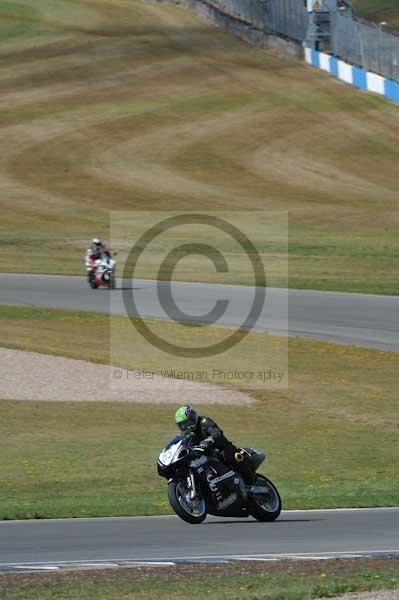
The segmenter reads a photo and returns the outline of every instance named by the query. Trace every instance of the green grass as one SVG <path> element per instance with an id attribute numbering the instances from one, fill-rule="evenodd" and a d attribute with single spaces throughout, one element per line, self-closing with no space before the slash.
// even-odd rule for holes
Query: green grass
<path id="1" fill-rule="evenodd" d="M 394 565 L 365 568 L 361 566 L 333 567 L 326 563 L 313 568 L 311 574 L 302 574 L 297 564 L 286 567 L 287 572 L 268 572 L 268 567 L 264 566 L 265 572 L 255 572 L 251 574 L 251 564 L 244 568 L 237 564 L 234 571 L 224 578 L 222 570 L 207 566 L 207 573 L 200 567 L 196 567 L 188 572 L 178 569 L 171 573 L 164 574 L 161 569 L 159 574 L 128 570 L 124 572 L 82 573 L 63 574 L 59 577 L 45 575 L 46 581 L 42 583 L 44 576 L 31 575 L 19 576 L 25 580 L 25 585 L 19 583 L 14 575 L 12 584 L 7 585 L 7 575 L 3 577 L 3 600 L 26 600 L 27 589 L 31 600 L 73 599 L 132 600 L 160 598 L 186 599 L 188 587 L 192 597 L 205 597 L 211 600 L 308 600 L 321 597 L 332 597 L 346 592 L 372 590 L 395 589 L 399 587 L 399 580 Z M 0 577 L 0 592 L 2 585 L 2 581 Z"/>
<path id="2" fill-rule="evenodd" d="M 93 235 L 108 238 L 109 210 L 247 210 L 249 222 L 257 209 L 289 211 L 289 259 L 291 287 L 393 294 L 399 293 L 399 244 L 397 234 L 398 145 L 395 127 L 399 108 L 379 98 L 353 90 L 298 62 L 248 47 L 232 36 L 203 23 L 183 7 L 137 0 L 26 1 L 8 0 L 0 6 L 0 93 L 5 100 L 0 106 L 0 142 L 6 150 L 0 158 L 0 205 L 3 217 L 0 226 L 0 271 L 82 273 L 82 254 Z M 273 272 L 269 283 L 285 286 L 285 278 Z M 286 249 L 278 248 L 275 259 L 286 260 Z M 197 278 L 211 280 L 209 273 L 198 270 Z M 114 246 L 124 248 L 127 240 L 115 239 Z M 178 276 L 187 277 L 188 268 Z"/>
<path id="3" fill-rule="evenodd" d="M 280 488 L 286 508 L 396 505 L 399 482 L 397 433 L 399 424 L 397 398 L 399 357 L 393 353 L 347 347 L 292 338 L 289 342 L 289 390 L 255 389 L 242 388 L 257 399 L 257 405 L 239 408 L 235 406 L 204 406 L 201 410 L 215 418 L 236 443 L 264 448 L 269 456 L 263 469 Z M 176 399 L 176 405 L 4 401 L 0 402 L 0 449 L 2 460 L 0 475 L 0 518 L 13 518 L 153 514 L 170 512 L 166 497 L 165 482 L 157 476 L 155 465 L 160 448 L 174 433 L 173 414 L 180 399 Z M 1 309 L 0 345 L 104 362 L 108 361 L 109 322 L 107 317 L 78 313 L 5 307 Z M 132 343 L 126 320 L 113 318 L 118 343 L 113 350 L 114 365 L 156 369 L 161 365 L 156 353 L 144 352 L 142 343 Z M 244 349 L 234 360 L 245 366 L 265 343 L 269 352 L 279 352 L 280 338 L 251 333 Z M 158 333 L 173 339 L 179 326 L 158 322 Z M 208 341 L 220 335 L 220 328 L 207 329 L 202 332 Z"/>
<path id="4" fill-rule="evenodd" d="M 356 9 L 359 15 L 367 19 L 376 23 L 386 22 L 391 28 L 399 28 L 399 0 L 355 0 L 354 3 Z"/>

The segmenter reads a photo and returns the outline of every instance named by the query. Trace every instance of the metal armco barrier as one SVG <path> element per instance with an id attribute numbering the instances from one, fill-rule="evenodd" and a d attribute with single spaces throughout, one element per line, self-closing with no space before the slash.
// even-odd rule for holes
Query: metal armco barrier
<path id="1" fill-rule="evenodd" d="M 262 0 L 203 0 L 204 3 L 214 7 L 224 13 L 240 20 L 246 23 L 253 25 L 259 29 L 264 30 L 267 26 L 266 2 Z"/>
<path id="2" fill-rule="evenodd" d="M 328 13 L 329 28 L 324 48 L 334 56 L 350 64 L 381 75 L 395 81 L 399 81 L 399 34 L 384 31 L 381 27 L 354 17 L 351 12 L 342 11 L 337 9 Z M 297 42 L 309 42 L 308 37 L 310 25 L 310 18 L 304 0 L 201 0 L 202 4 L 207 4 L 223 13 L 266 32 L 274 33 Z"/>
<path id="3" fill-rule="evenodd" d="M 268 0 L 266 3 L 269 26 L 272 32 L 289 38 L 301 42 L 305 40 L 307 36 L 307 32 L 309 23 L 307 11 L 303 1 L 297 0 Z"/>
<path id="4" fill-rule="evenodd" d="M 206 4 L 210 5 L 224 13 L 256 27 L 256 28 L 278 34 L 297 41 L 302 41 L 306 39 L 308 23 L 308 15 L 303 0 L 201 0 Z"/>
<path id="5" fill-rule="evenodd" d="M 367 71 L 374 72 L 393 80 L 399 81 L 399 35 L 384 31 L 381 27 L 368 22 L 339 13 L 331 13 L 331 50 L 332 54 L 352 64 L 363 68 Z"/>

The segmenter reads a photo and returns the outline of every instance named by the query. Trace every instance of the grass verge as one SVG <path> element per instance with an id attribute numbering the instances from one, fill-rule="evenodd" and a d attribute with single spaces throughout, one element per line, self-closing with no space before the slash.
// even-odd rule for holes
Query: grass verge
<path id="1" fill-rule="evenodd" d="M 205 406 L 200 410 L 213 416 L 236 443 L 264 448 L 270 458 L 263 469 L 280 488 L 286 508 L 304 508 L 354 506 L 380 506 L 397 504 L 399 449 L 397 443 L 399 420 L 397 400 L 399 358 L 397 354 L 297 339 L 289 340 L 290 384 L 287 391 L 260 389 L 249 390 L 244 384 L 235 384 L 256 397 L 258 404 L 239 409 L 232 406 Z M 164 483 L 156 474 L 155 464 L 160 448 L 174 433 L 173 412 L 182 399 L 176 397 L 176 405 L 5 401 L 0 402 L 0 450 L 2 455 L 0 497 L 0 518 L 16 518 L 150 514 L 169 513 Z M 108 317 L 79 313 L 2 307 L 0 311 L 0 344 L 16 348 L 88 359 L 106 363 L 108 358 L 109 321 Z M 120 330 L 119 345 L 113 355 L 120 356 L 120 366 L 144 365 L 154 360 L 150 355 L 143 358 L 140 347 L 131 346 L 126 321 L 115 317 L 115 325 Z M 264 334 L 250 333 L 248 352 L 255 352 Z M 157 323 L 163 335 L 173 336 L 178 325 Z M 215 335 L 212 330 L 208 328 L 204 335 Z"/>
<path id="2" fill-rule="evenodd" d="M 399 29 L 399 4 L 397 0 L 355 0 L 354 4 L 358 14 L 364 18 L 377 23 L 386 22 L 390 27 Z"/>
<path id="3" fill-rule="evenodd" d="M 301 564 L 289 561 L 271 564 L 238 563 L 234 565 L 198 565 L 173 568 L 140 568 L 98 572 L 74 572 L 58 574 L 0 575 L 0 590 L 3 600 L 23 600 L 27 593 L 32 600 L 79 599 L 92 600 L 151 599 L 155 597 L 186 600 L 188 588 L 191 596 L 219 600 L 309 600 L 313 598 L 332 597 L 345 592 L 371 590 L 394 589 L 399 588 L 398 565 L 397 560 L 387 560 L 375 559 L 373 563 L 369 561 L 348 561 L 344 560 Z"/>

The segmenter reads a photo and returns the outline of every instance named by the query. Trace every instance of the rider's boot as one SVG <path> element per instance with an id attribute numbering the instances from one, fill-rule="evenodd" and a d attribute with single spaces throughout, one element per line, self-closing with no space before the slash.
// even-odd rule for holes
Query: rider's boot
<path id="1" fill-rule="evenodd" d="M 247 485 L 253 485 L 256 479 L 256 475 L 253 463 L 249 455 L 245 450 L 241 449 L 237 449 L 234 453 L 233 457 L 234 467 L 239 473 L 244 480 Z"/>

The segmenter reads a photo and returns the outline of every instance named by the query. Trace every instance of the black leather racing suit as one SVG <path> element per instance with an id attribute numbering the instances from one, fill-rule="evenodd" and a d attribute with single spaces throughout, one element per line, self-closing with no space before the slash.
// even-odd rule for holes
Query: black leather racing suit
<path id="1" fill-rule="evenodd" d="M 193 439 L 193 445 L 198 446 L 206 451 L 216 449 L 222 452 L 222 457 L 224 463 L 240 473 L 244 479 L 246 483 L 251 484 L 254 480 L 254 470 L 250 459 L 245 458 L 242 462 L 237 462 L 235 458 L 235 453 L 239 450 L 231 441 L 227 439 L 223 432 L 217 424 L 211 418 L 203 416 L 199 416 Z"/>

